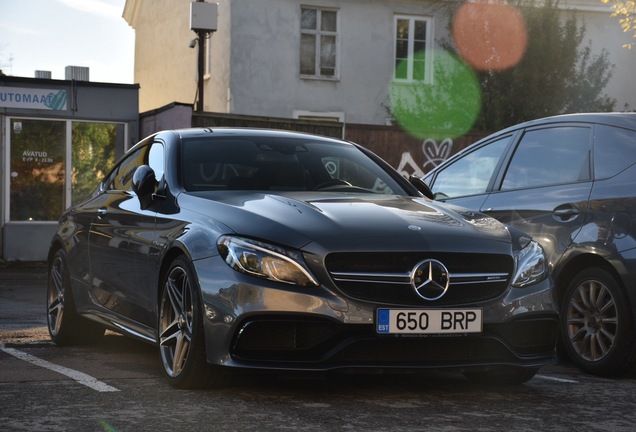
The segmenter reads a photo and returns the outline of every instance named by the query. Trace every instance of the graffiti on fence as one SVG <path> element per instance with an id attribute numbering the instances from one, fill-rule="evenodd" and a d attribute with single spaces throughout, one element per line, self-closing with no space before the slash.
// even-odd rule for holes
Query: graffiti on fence
<path id="1" fill-rule="evenodd" d="M 411 175 L 423 176 L 427 172 L 434 168 L 448 158 L 451 154 L 453 143 L 452 139 L 446 138 L 439 143 L 432 138 L 428 138 L 422 142 L 422 151 L 425 161 L 421 167 L 416 163 L 410 151 L 404 152 L 403 151 L 399 165 L 397 169 L 400 174 L 407 178 Z"/>

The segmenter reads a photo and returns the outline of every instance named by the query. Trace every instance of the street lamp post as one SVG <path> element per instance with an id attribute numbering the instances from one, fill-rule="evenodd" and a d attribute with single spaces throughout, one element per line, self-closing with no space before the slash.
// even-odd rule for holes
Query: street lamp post
<path id="1" fill-rule="evenodd" d="M 197 97 L 196 112 L 204 112 L 204 85 L 203 87 L 204 79 L 204 51 L 206 32 L 198 30 L 200 31 L 196 31 L 198 38 L 198 52 L 197 69 L 198 73 L 197 90 Z"/>
<path id="2" fill-rule="evenodd" d="M 205 45 L 205 39 L 209 38 L 211 33 L 217 30 L 218 8 L 218 3 L 207 3 L 203 0 L 199 0 L 190 3 L 190 29 L 194 31 L 197 35 L 198 50 L 197 61 L 197 73 L 198 77 L 197 84 L 197 97 L 196 112 L 203 112 L 204 108 L 204 85 L 203 87 L 205 54 L 204 53 Z M 192 43 L 190 46 L 193 47 Z"/>

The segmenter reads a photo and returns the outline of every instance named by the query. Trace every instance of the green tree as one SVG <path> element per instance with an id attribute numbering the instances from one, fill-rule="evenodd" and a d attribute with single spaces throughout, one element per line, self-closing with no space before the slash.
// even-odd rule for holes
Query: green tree
<path id="1" fill-rule="evenodd" d="M 524 17 L 528 34 L 525 54 L 517 65 L 502 71 L 478 71 L 478 77 L 482 92 L 482 109 L 473 128 L 484 131 L 495 131 L 514 124 L 537 118 L 565 113 L 600 111 L 613 111 L 616 101 L 602 93 L 613 74 L 614 65 L 610 63 L 608 51 L 604 50 L 593 56 L 590 45 L 581 46 L 587 29 L 578 23 L 576 16 L 573 12 L 563 19 L 562 12 L 557 7 L 558 1 L 547 0 L 540 6 L 528 1 L 520 0 L 516 5 Z M 443 42 L 448 49 L 453 46 L 447 42 Z"/>
<path id="2" fill-rule="evenodd" d="M 636 1 L 632 0 L 600 0 L 602 3 L 611 4 L 612 13 L 611 17 L 618 17 L 621 27 L 625 33 L 632 33 L 633 38 L 636 38 L 636 19 L 634 15 L 636 12 Z M 627 43 L 622 46 L 629 49 L 633 47 L 634 43 Z"/>

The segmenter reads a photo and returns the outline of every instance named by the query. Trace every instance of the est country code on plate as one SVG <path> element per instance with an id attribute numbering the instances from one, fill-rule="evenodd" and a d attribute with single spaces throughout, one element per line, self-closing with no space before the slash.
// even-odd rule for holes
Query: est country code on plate
<path id="1" fill-rule="evenodd" d="M 482 309 L 399 309 L 379 308 L 376 314 L 376 331 L 380 334 L 442 334 L 465 333 L 478 333 L 482 331 Z"/>

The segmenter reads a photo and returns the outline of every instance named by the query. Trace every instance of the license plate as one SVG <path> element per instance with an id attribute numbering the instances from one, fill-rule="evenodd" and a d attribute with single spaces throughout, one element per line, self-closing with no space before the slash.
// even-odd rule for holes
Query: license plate
<path id="1" fill-rule="evenodd" d="M 445 334 L 468 333 L 478 333 L 482 331 L 482 309 L 393 309 L 383 308 L 377 310 L 376 319 L 376 331 L 380 334 Z"/>

